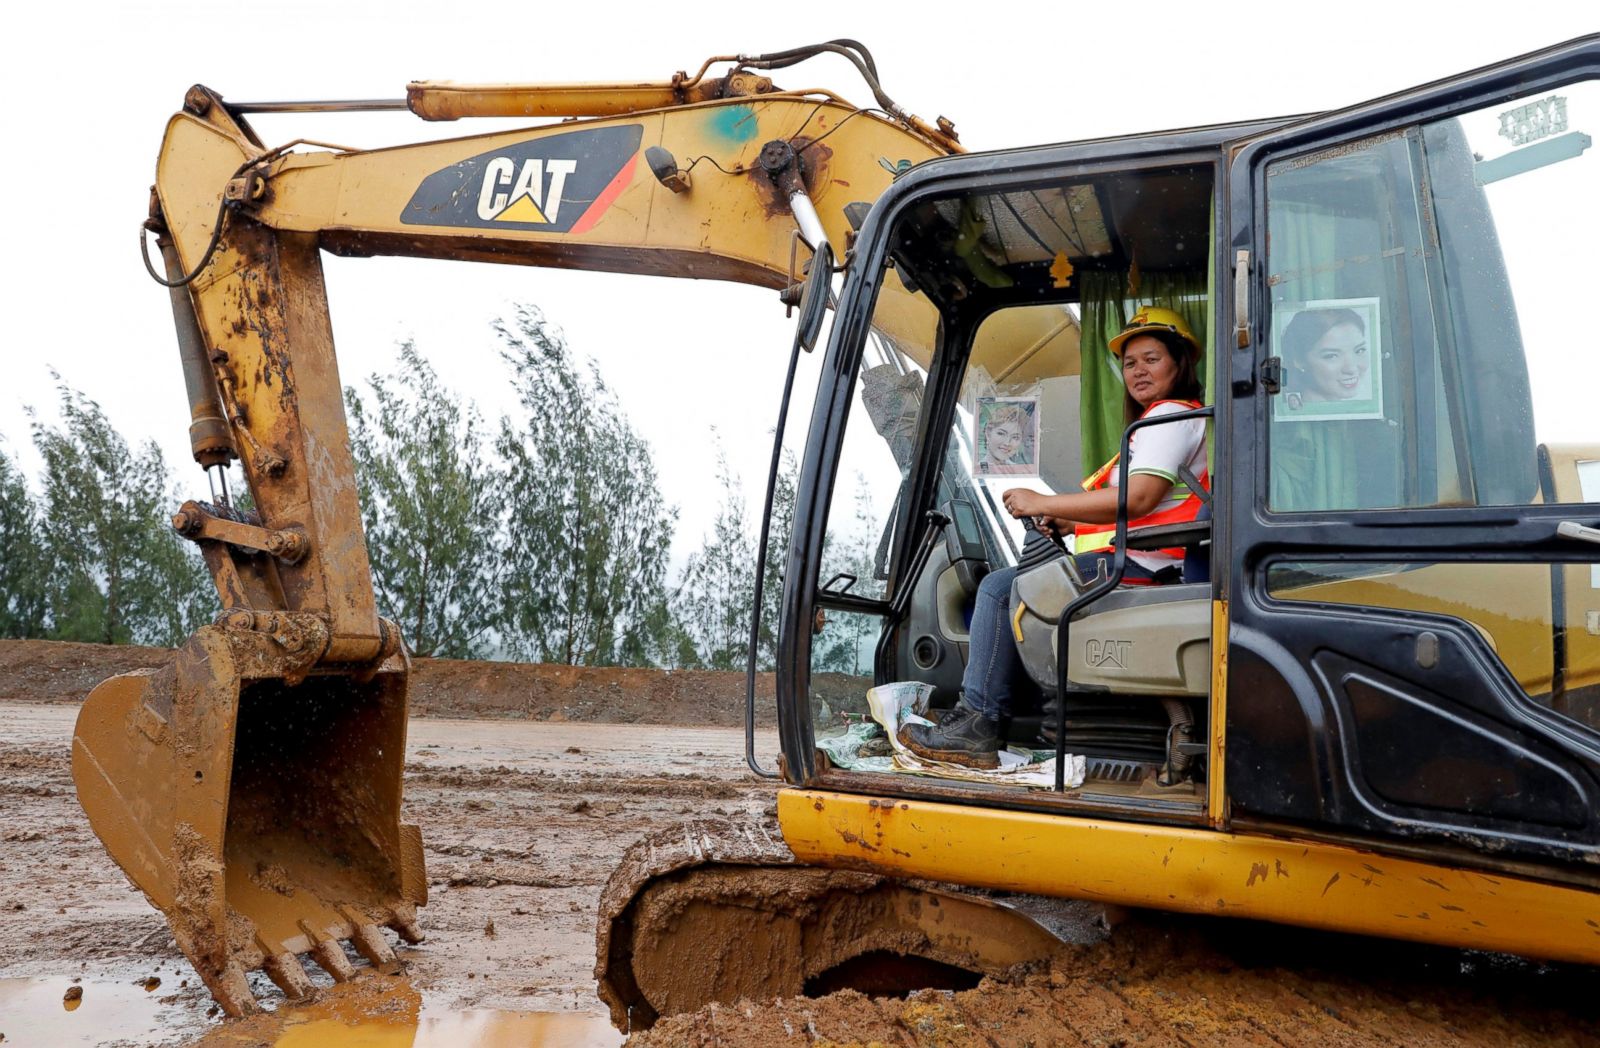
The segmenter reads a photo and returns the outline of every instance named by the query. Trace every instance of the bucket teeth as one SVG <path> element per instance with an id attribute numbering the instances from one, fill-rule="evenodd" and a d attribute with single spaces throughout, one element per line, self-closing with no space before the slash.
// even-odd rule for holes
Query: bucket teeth
<path id="1" fill-rule="evenodd" d="M 313 988 L 310 980 L 299 960 L 293 953 L 284 952 L 267 958 L 263 965 L 267 975 L 284 993 L 288 998 L 297 1000 L 309 994 Z"/>
<path id="2" fill-rule="evenodd" d="M 357 926 L 351 936 L 351 940 L 359 953 L 372 965 L 379 968 L 384 968 L 396 961 L 396 955 L 384 938 L 380 930 L 376 925 L 368 923 Z"/>
<path id="3" fill-rule="evenodd" d="M 348 981 L 354 976 L 355 972 L 338 941 L 331 939 L 323 939 L 312 948 L 312 957 L 335 981 L 340 983 Z"/>
<path id="4" fill-rule="evenodd" d="M 402 940 L 408 944 L 413 945 L 424 942 L 425 936 L 418 925 L 414 920 L 397 920 L 390 923 L 389 927 L 395 930 Z"/>
<path id="5" fill-rule="evenodd" d="M 244 970 L 236 964 L 230 964 L 223 970 L 214 983 L 209 984 L 214 996 L 226 1014 L 235 1018 L 260 1012 L 260 1008 L 250 988 Z"/>

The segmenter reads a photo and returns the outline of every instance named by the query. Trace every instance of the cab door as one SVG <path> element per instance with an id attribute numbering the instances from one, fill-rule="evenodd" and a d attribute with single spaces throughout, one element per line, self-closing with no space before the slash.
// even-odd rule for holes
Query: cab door
<path id="1" fill-rule="evenodd" d="M 1600 852 L 1600 548 L 1600 423 L 1600 261 L 1600 149 L 1600 38 L 1591 37 L 1453 79 L 1239 142 L 1228 174 L 1234 293 L 1226 297 L 1234 483 L 1226 486 L 1228 571 L 1222 582 L 1229 620 L 1224 792 L 1233 829 L 1274 826 L 1337 839 L 1431 840 L 1516 858 L 1593 861 Z"/>

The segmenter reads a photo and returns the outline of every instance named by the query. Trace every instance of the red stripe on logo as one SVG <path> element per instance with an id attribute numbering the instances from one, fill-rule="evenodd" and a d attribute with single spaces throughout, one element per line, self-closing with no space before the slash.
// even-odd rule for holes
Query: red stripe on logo
<path id="1" fill-rule="evenodd" d="M 636 151 L 625 163 L 614 178 L 571 228 L 570 235 L 580 235 L 587 232 L 598 220 L 631 181 L 639 155 Z"/>

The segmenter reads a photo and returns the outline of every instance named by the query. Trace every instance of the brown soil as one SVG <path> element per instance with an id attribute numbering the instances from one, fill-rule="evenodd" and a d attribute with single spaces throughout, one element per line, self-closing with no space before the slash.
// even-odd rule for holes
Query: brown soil
<path id="1" fill-rule="evenodd" d="M 1151 914 L 1134 917 L 1101 946 L 1071 948 L 1067 957 L 1035 972 L 1020 970 L 961 992 L 920 991 L 905 999 L 871 999 L 848 990 L 819 999 L 794 998 L 762 1004 L 717 1005 L 667 1019 L 629 1041 L 629 1048 L 859 1045 L 982 1046 L 1258 1045 L 1421 1046 L 1593 1045 L 1600 1043 L 1596 972 L 1530 965 L 1505 958 L 1246 923 Z"/>
<path id="2" fill-rule="evenodd" d="M 423 826 L 432 896 L 421 916 L 428 942 L 400 950 L 403 978 L 376 976 L 365 964 L 351 994 L 313 971 L 320 1007 L 373 999 L 419 1028 L 465 1009 L 544 1012 L 601 1014 L 593 979 L 595 915 L 607 876 L 632 841 L 703 818 L 758 816 L 771 810 L 771 788 L 743 768 L 743 734 L 738 725 L 743 692 L 738 676 L 424 662 L 417 669 L 416 708 L 433 712 L 471 709 L 489 720 L 414 719 L 410 725 L 405 780 L 407 819 Z M 1146 915 L 1118 926 L 1107 946 L 1077 949 L 1048 969 L 986 979 L 974 989 L 876 1001 L 848 991 L 821 998 L 710 1007 L 633 1036 L 635 1046 L 712 1045 L 1336 1044 L 1600 1044 L 1600 975 L 1589 970 L 1540 967 L 1491 956 L 1225 921 Z M 108 858 L 79 812 L 67 765 L 75 705 L 95 682 L 112 673 L 161 662 L 160 650 L 0 642 L 0 1031 L 5 1046 L 51 1043 L 8 1005 L 28 980 L 51 980 L 49 1007 L 59 1011 L 67 982 L 80 978 L 85 989 L 72 1018 L 98 1023 L 103 1043 L 266 1045 L 312 1013 L 283 1007 L 276 1015 L 222 1025 L 163 921 Z M 132 993 L 153 1013 L 147 1026 L 119 1019 L 109 1005 Z M 314 1042 L 337 1045 L 348 1022 L 340 1019 Z M 282 998 L 259 974 L 251 984 L 269 1005 Z M 776 740 L 764 730 L 759 753 L 770 766 Z M 435 1026 L 430 1043 L 468 1043 Z"/>
<path id="3" fill-rule="evenodd" d="M 491 718 L 612 723 L 643 723 L 733 727 L 744 725 L 746 678 L 742 672 L 691 670 L 666 671 L 626 668 L 418 659 L 413 664 L 410 700 L 413 717 Z M 58 642 L 0 640 L 0 702 L 78 704 L 97 683 L 116 674 L 165 665 L 171 649 Z M 818 692 L 832 699 L 835 708 L 861 706 L 855 680 L 827 673 L 817 682 Z M 758 677 L 757 708 L 760 723 L 772 723 L 774 685 L 771 673 Z"/>

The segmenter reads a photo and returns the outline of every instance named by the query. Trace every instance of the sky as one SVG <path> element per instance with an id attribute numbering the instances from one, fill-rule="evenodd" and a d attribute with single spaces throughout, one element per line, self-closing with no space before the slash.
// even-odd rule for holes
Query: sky
<path id="1" fill-rule="evenodd" d="M 1000 20 L 995 7 L 815 4 L 792 6 L 508 5 L 283 0 L 279 3 L 70 1 L 12 7 L 0 51 L 7 102 L 0 114 L 7 161 L 0 169 L 9 248 L 0 258 L 0 446 L 36 475 L 26 405 L 52 420 L 56 395 L 53 374 L 100 403 L 125 436 L 158 441 L 187 496 L 204 495 L 205 477 L 187 453 L 187 413 L 166 292 L 146 277 L 135 246 L 164 125 L 192 83 L 204 83 L 232 101 L 398 97 L 411 79 L 501 82 L 663 79 L 714 54 L 767 52 L 847 35 L 871 47 L 888 94 L 926 120 L 948 115 L 970 149 L 998 149 L 1337 108 L 1474 68 L 1600 29 L 1579 4 L 1508 7 L 1348 2 L 1336 5 L 1161 3 L 1020 5 Z M 396 342 L 412 338 L 448 384 L 492 417 L 516 409 L 489 325 L 518 301 L 538 304 L 582 354 L 592 355 L 656 452 L 665 498 L 680 509 L 678 560 L 710 526 L 720 492 L 714 482 L 718 441 L 757 502 L 792 331 L 774 292 L 730 284 L 402 259 L 324 259 L 343 382 L 393 369 Z M 304 136 L 369 148 L 515 126 L 505 122 L 428 124 L 405 114 L 258 116 L 252 122 L 268 144 Z M 865 105 L 871 94 L 844 60 L 826 57 L 774 76 L 783 87 L 825 87 Z"/>

